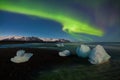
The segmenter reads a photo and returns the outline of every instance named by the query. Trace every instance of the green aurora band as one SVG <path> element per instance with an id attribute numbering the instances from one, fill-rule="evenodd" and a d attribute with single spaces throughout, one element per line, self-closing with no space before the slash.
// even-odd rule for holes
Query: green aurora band
<path id="1" fill-rule="evenodd" d="M 17 13 L 33 16 L 37 16 L 38 17 L 52 20 L 57 22 L 61 24 L 62 26 L 62 30 L 67 33 L 71 35 L 80 40 L 92 40 L 86 37 L 82 36 L 82 34 L 92 35 L 95 36 L 99 36 L 99 37 L 103 36 L 104 32 L 101 30 L 93 26 L 86 22 L 83 22 L 83 21 L 76 18 L 77 17 L 72 16 L 69 10 L 67 11 L 63 9 L 57 8 L 57 9 L 53 7 L 55 6 L 46 6 L 45 4 L 34 2 L 30 2 L 26 0 L 19 0 L 19 2 L 15 1 L 11 2 L 13 1 L 7 0 L 1 0 L 0 3 L 0 10 L 12 12 Z"/>

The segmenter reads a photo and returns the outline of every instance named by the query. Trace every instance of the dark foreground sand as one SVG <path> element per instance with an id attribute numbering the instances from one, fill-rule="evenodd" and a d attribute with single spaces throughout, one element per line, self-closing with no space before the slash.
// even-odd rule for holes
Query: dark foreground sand
<path id="1" fill-rule="evenodd" d="M 120 53 L 119 55 L 116 51 L 117 54 L 113 55 L 115 54 L 112 52 L 114 54 L 109 54 L 117 57 L 112 57 L 112 58 L 109 63 L 109 68 L 108 66 L 107 68 L 108 64 L 94 66 L 90 64 L 87 60 L 88 59 L 81 59 L 76 56 L 63 57 L 59 57 L 58 55 L 58 51 L 52 50 L 39 49 L 23 48 L 11 48 L 7 49 L 0 49 L 0 80 L 34 80 L 39 74 L 40 76 L 40 72 L 55 69 L 53 68 L 58 68 L 60 66 L 73 66 L 79 64 L 80 64 L 84 65 L 89 66 L 89 71 L 87 69 L 83 71 L 88 72 L 92 71 L 96 72 L 100 75 L 102 74 L 101 78 L 105 76 L 105 80 L 109 79 L 110 80 L 120 80 L 120 76 L 119 78 L 120 72 Z M 34 54 L 30 60 L 29 62 L 18 64 L 16 64 L 10 61 L 10 58 L 15 56 L 16 55 L 16 51 L 20 49 L 23 49 L 27 51 L 25 52 L 30 52 Z M 111 52 L 109 49 L 108 52 Z M 104 78 L 102 79 L 104 80 Z M 88 78 L 89 80 L 89 77 Z"/>
<path id="2" fill-rule="evenodd" d="M 0 78 L 2 78 L 2 80 L 28 80 L 35 79 L 33 78 L 40 74 L 40 72 L 45 70 L 49 70 L 55 67 L 63 65 L 69 65 L 73 64 L 71 65 L 78 63 L 78 61 L 79 59 L 75 57 L 77 56 L 62 57 L 58 56 L 58 51 L 51 50 L 39 49 L 17 48 L 11 48 L 7 49 L 0 49 Z M 17 64 L 10 61 L 10 58 L 15 56 L 16 55 L 16 51 L 20 49 L 23 49 L 27 51 L 25 52 L 30 52 L 34 54 L 29 61 L 29 62 Z M 81 59 L 81 63 L 82 61 L 87 63 L 87 60 Z"/>

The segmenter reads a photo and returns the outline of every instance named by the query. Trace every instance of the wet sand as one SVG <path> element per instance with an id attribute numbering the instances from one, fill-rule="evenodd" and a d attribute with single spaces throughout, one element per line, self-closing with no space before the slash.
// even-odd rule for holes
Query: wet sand
<path id="1" fill-rule="evenodd" d="M 4 49 L 0 48 L 0 76 L 2 80 L 35 80 L 36 77 L 41 75 L 39 74 L 43 71 L 51 70 L 55 68 L 59 68 L 59 66 L 68 66 L 81 65 L 81 64 L 86 66 L 87 67 L 82 69 L 86 72 L 91 72 L 91 71 L 95 72 L 97 75 L 101 75 L 97 77 L 102 77 L 104 78 L 100 80 L 120 80 L 119 73 L 120 75 L 120 55 L 118 51 L 107 50 L 108 53 L 112 53 L 110 54 L 112 57 L 109 63 L 100 65 L 92 65 L 86 60 L 88 59 L 83 59 L 76 57 L 78 56 L 61 57 L 58 55 L 58 51 L 52 50 L 43 49 L 27 48 L 6 48 Z M 25 52 L 29 52 L 34 54 L 28 62 L 24 63 L 17 64 L 10 61 L 10 58 L 14 57 L 16 55 L 16 51 L 20 49 L 23 49 L 27 51 Z M 88 66 L 88 70 L 87 68 Z M 89 77 L 88 78 L 89 80 Z"/>

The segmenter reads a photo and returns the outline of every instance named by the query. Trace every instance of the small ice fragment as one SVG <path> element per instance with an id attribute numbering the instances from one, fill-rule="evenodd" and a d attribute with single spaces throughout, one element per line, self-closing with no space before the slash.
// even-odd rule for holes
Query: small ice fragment
<path id="1" fill-rule="evenodd" d="M 55 45 L 57 45 L 57 47 L 64 47 L 64 44 L 63 43 L 59 43 Z"/>
<path id="2" fill-rule="evenodd" d="M 59 56 L 66 57 L 64 56 L 69 56 L 71 54 L 69 50 L 63 50 L 65 51 L 59 52 Z"/>

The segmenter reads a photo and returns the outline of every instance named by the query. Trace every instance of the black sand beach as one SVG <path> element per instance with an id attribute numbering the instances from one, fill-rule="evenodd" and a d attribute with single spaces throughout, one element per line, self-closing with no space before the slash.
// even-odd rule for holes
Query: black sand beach
<path id="1" fill-rule="evenodd" d="M 0 76 L 1 80 L 35 80 L 36 77 L 40 76 L 42 71 L 48 71 L 53 70 L 60 67 L 61 66 L 71 67 L 74 66 L 80 66 L 80 68 L 79 69 L 84 71 L 84 73 L 80 73 L 83 75 L 79 75 L 77 79 L 72 78 L 75 80 L 80 80 L 78 79 L 85 80 L 91 80 L 89 79 L 96 80 L 120 80 L 119 73 L 120 75 L 120 56 L 119 51 L 114 52 L 113 50 L 107 50 L 108 54 L 109 52 L 112 57 L 110 60 L 110 62 L 104 64 L 98 65 L 93 65 L 89 63 L 87 59 L 83 59 L 76 57 L 78 56 L 61 57 L 58 55 L 58 51 L 52 50 L 43 49 L 29 48 L 0 48 Z M 16 51 L 22 49 L 26 50 L 26 52 L 30 52 L 34 54 L 28 62 L 24 63 L 17 64 L 10 61 L 10 58 L 14 57 L 16 55 Z M 81 76 L 87 76 L 84 78 L 78 78 Z M 39 80 L 43 80 L 45 79 L 41 79 Z M 70 74 L 71 76 L 73 75 L 71 74 Z M 75 77 L 75 76 L 76 75 L 72 76 Z M 77 72 L 76 74 L 78 75 Z M 66 80 L 65 78 L 64 80 Z M 84 67 L 81 67 L 82 66 Z M 92 74 L 94 75 L 91 75 Z M 90 75 L 92 76 L 89 76 Z"/>
<path id="2" fill-rule="evenodd" d="M 75 56 L 71 57 L 73 56 L 67 57 L 59 57 L 58 55 L 58 51 L 50 50 L 39 49 L 23 48 L 10 48 L 8 49 L 0 49 L 0 77 L 4 80 L 29 80 L 31 79 L 37 75 L 39 75 L 39 72 L 45 70 L 49 70 L 56 66 L 56 67 L 62 65 L 68 65 L 77 63 L 76 59 L 75 59 L 76 57 Z M 10 61 L 10 58 L 15 56 L 16 55 L 16 51 L 20 49 L 23 49 L 27 51 L 25 52 L 32 52 L 34 54 L 30 60 L 29 61 L 29 62 L 17 64 Z M 86 59 L 85 61 L 87 62 Z"/>

